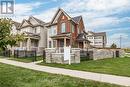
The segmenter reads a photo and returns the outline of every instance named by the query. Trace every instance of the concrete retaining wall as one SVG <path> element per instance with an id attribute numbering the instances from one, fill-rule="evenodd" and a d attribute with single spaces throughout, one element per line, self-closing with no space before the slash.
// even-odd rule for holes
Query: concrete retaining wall
<path id="1" fill-rule="evenodd" d="M 69 63 L 68 59 L 67 61 L 64 61 L 64 56 L 63 49 L 60 49 L 59 51 L 59 49 L 51 48 L 47 48 L 45 49 L 46 57 L 46 63 L 56 63 L 67 64 Z M 80 63 L 80 49 L 76 48 L 71 48 L 71 63 Z M 60 50 L 62 50 L 62 52 L 60 51 Z"/>

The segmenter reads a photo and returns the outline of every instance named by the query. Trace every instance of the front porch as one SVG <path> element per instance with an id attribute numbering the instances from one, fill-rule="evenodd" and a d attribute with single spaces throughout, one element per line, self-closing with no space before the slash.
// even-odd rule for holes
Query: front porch
<path id="1" fill-rule="evenodd" d="M 51 47 L 53 48 L 56 47 L 56 48 L 58 47 L 62 47 L 71 46 L 71 41 L 72 43 L 71 39 L 70 34 L 63 34 L 54 36 L 51 37 L 53 41 L 52 40 L 53 44 Z"/>
<path id="2" fill-rule="evenodd" d="M 31 38 L 27 38 L 22 42 L 20 42 L 20 48 L 26 50 L 30 51 L 31 50 L 37 50 L 38 48 L 39 40 L 37 39 Z"/>
<path id="3" fill-rule="evenodd" d="M 38 50 L 40 37 L 39 34 L 35 34 L 27 32 L 25 32 L 25 40 L 21 42 L 20 43 L 20 47 L 18 48 L 29 51 L 32 50 L 36 50 L 37 51 Z"/>

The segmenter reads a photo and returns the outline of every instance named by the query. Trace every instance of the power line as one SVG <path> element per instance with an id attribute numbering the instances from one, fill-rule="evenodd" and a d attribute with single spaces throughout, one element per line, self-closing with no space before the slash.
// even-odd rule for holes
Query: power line
<path id="1" fill-rule="evenodd" d="M 120 48 L 122 48 L 122 35 L 120 35 Z"/>

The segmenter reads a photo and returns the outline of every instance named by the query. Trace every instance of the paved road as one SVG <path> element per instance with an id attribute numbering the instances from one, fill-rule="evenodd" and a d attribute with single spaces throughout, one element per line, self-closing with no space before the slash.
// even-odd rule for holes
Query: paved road
<path id="1" fill-rule="evenodd" d="M 45 66 L 36 65 L 35 63 L 27 63 L 19 62 L 11 60 L 4 59 L 0 59 L 0 62 L 3 63 L 12 65 L 21 67 L 34 70 L 46 72 L 50 73 L 59 74 L 68 75 L 73 77 L 77 77 L 79 78 L 93 80 L 97 81 L 110 83 L 120 85 L 126 86 L 130 86 L 130 77 L 117 76 L 113 75 L 102 74 L 89 72 L 74 70 L 65 69 L 61 68 L 57 68 Z"/>

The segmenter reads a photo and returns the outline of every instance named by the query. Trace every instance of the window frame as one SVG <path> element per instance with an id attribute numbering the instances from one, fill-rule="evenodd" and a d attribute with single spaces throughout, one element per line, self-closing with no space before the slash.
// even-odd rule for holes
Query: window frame
<path id="1" fill-rule="evenodd" d="M 72 23 L 71 26 L 71 30 L 73 34 L 75 31 L 75 27 Z"/>
<path id="2" fill-rule="evenodd" d="M 61 33 L 65 33 L 66 31 L 66 24 L 67 23 L 63 22 L 61 24 Z M 64 27 L 63 25 L 64 23 Z M 63 28 L 64 28 L 64 29 L 63 30 Z"/>

